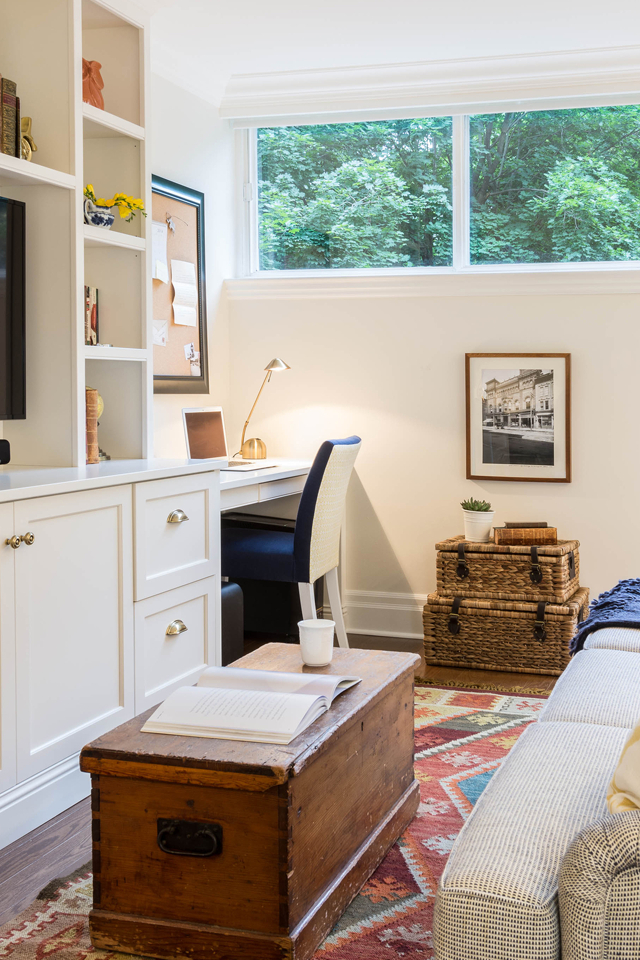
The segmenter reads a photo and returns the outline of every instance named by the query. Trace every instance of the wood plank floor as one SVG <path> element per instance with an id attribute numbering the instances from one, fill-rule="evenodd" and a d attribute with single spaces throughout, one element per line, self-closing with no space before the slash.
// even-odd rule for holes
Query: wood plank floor
<path id="1" fill-rule="evenodd" d="M 0 851 L 0 923 L 15 917 L 33 901 L 41 889 L 51 880 L 71 873 L 90 859 L 91 851 L 89 799 L 86 799 L 14 843 Z M 416 675 L 447 685 L 473 686 L 498 689 L 551 691 L 557 678 L 539 675 L 443 667 L 425 667 L 421 640 L 376 636 L 350 635 L 349 639 L 351 647 L 358 648 L 414 652 L 422 658 L 416 668 Z M 264 643 L 279 639 L 271 635 L 255 636 L 245 642 L 245 654 Z"/>

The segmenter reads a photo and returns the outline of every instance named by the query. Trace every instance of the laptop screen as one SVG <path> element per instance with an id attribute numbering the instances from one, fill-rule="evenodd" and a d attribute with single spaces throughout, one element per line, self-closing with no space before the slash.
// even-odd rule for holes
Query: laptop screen
<path id="1" fill-rule="evenodd" d="M 188 442 L 188 450 L 190 459 L 208 459 L 220 457 L 227 458 L 227 451 L 222 411 L 218 410 L 207 411 L 201 410 L 199 411 L 186 411 L 184 415 Z"/>

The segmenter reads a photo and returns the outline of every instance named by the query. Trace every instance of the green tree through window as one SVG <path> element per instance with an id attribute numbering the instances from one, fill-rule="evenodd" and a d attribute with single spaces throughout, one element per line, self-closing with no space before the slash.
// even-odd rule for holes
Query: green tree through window
<path id="1" fill-rule="evenodd" d="M 260 269 L 281 269 L 407 267 L 452 264 L 452 222 L 451 191 L 452 173 L 451 118 L 436 118 L 258 129 L 259 229 Z"/>
<path id="2" fill-rule="evenodd" d="M 616 106 L 552 111 L 518 112 L 471 117 L 471 264 L 633 260 L 640 259 L 640 106 Z"/>

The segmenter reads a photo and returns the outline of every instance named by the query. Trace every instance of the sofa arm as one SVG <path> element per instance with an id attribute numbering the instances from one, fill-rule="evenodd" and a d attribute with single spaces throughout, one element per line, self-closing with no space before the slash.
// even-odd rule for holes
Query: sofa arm
<path id="1" fill-rule="evenodd" d="M 623 960 L 640 956 L 640 809 L 603 817 L 580 832 L 570 845 L 563 859 L 559 880 L 559 903 L 562 943 L 562 960 L 609 960 L 614 957 Z"/>

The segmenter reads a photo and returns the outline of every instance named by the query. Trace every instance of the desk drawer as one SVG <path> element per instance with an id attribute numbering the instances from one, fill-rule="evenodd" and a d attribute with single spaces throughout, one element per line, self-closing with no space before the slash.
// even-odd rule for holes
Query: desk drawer
<path id="1" fill-rule="evenodd" d="M 220 509 L 224 511 L 251 504 L 257 503 L 259 499 L 259 486 L 257 483 L 235 488 L 227 489 L 222 488 L 220 492 Z"/>
<path id="2" fill-rule="evenodd" d="M 136 693 L 135 698 L 135 713 L 139 713 L 162 701 L 177 687 L 194 683 L 208 664 L 214 661 L 215 610 L 217 599 L 217 577 L 211 577 L 135 604 Z"/>
<path id="3" fill-rule="evenodd" d="M 135 485 L 136 573 L 135 600 L 141 600 L 217 573 L 217 559 L 219 551 L 219 522 L 218 473 L 196 475 L 144 482 Z"/>
<path id="4" fill-rule="evenodd" d="M 260 502 L 276 498 L 284 497 L 302 492 L 308 476 L 304 475 L 281 479 L 267 483 L 261 483 L 259 486 L 259 498 Z"/>

